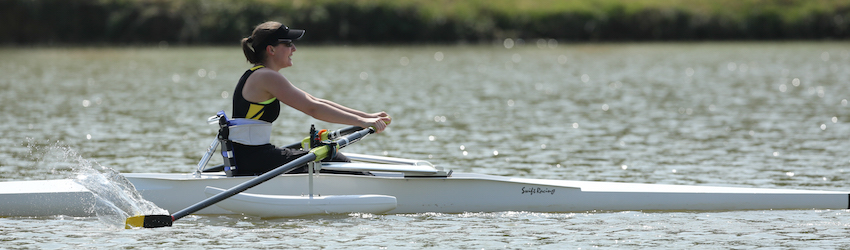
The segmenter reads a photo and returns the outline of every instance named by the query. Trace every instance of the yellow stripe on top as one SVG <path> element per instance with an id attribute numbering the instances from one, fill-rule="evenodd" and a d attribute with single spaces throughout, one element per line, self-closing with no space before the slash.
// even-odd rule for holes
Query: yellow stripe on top
<path id="1" fill-rule="evenodd" d="M 276 101 L 276 97 L 274 97 L 266 101 L 262 102 L 261 102 L 258 104 L 266 105 L 270 104 L 275 101 Z"/>
<path id="2" fill-rule="evenodd" d="M 246 117 L 246 118 L 251 119 L 259 119 L 263 116 L 265 109 L 266 105 L 270 104 L 275 101 L 277 101 L 275 97 L 272 98 L 258 104 L 251 103 L 248 110 Z"/>
<path id="3" fill-rule="evenodd" d="M 259 120 L 263 115 L 265 106 L 263 105 L 254 104 L 252 103 L 249 108 L 246 118 Z"/>

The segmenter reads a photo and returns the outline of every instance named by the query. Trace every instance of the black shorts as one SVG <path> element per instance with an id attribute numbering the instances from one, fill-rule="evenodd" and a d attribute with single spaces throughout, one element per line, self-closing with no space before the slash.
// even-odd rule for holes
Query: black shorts
<path id="1" fill-rule="evenodd" d="M 278 148 L 271 144 L 256 146 L 251 146 L 233 143 L 234 156 L 235 160 L 236 170 L 233 174 L 237 176 L 251 176 L 263 174 L 309 153 L 308 151 L 286 148 Z M 351 162 L 348 158 L 340 153 L 338 153 L 332 158 L 323 159 L 323 162 Z M 286 173 L 307 173 L 306 163 L 305 164 Z M 334 172 L 322 170 L 322 172 Z"/>

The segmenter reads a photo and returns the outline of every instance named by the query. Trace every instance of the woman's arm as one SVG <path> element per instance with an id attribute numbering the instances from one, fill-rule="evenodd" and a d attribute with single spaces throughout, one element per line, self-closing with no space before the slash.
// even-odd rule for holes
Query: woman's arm
<path id="1" fill-rule="evenodd" d="M 316 98 L 291 84 L 284 76 L 276 72 L 271 72 L 259 74 L 261 72 L 255 72 L 257 78 L 251 80 L 257 81 L 259 87 L 273 96 L 283 103 L 310 116 L 323 121 L 334 123 L 363 127 L 374 127 L 377 132 L 382 132 L 390 118 L 378 116 L 384 112 L 374 114 L 374 115 L 351 109 L 324 99 Z"/>
<path id="2" fill-rule="evenodd" d="M 338 109 L 352 114 L 361 117 L 365 118 L 369 118 L 390 117 L 386 112 L 382 112 L 374 113 L 370 114 L 341 105 L 329 100 L 324 99 L 315 97 L 307 93 L 308 97 L 313 99 L 318 102 L 322 102 L 323 103 L 334 107 Z"/>

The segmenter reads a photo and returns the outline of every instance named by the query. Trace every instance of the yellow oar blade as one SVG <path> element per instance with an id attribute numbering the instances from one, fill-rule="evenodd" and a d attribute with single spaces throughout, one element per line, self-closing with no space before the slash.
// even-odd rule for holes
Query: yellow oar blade
<path id="1" fill-rule="evenodd" d="M 172 216 L 168 215 L 136 215 L 128 218 L 125 223 L 125 229 L 137 228 L 141 227 L 148 228 L 154 228 L 161 227 L 172 226 L 173 221 Z"/>

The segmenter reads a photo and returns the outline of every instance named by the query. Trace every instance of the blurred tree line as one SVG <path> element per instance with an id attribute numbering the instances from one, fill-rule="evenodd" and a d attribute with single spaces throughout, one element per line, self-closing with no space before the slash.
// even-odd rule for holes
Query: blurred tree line
<path id="1" fill-rule="evenodd" d="M 150 44 L 164 42 L 175 44 L 232 44 L 249 35 L 255 25 L 268 20 L 277 20 L 291 27 L 309 30 L 304 40 L 321 43 L 426 43 L 487 42 L 507 38 L 551 38 L 567 41 L 642 41 L 847 39 L 850 35 L 850 1 L 840 0 L 540 0 L 287 0 L 0 0 L 0 44 L 15 45 L 72 44 Z"/>

